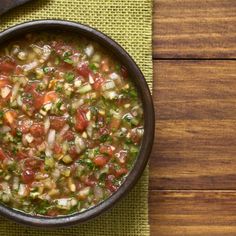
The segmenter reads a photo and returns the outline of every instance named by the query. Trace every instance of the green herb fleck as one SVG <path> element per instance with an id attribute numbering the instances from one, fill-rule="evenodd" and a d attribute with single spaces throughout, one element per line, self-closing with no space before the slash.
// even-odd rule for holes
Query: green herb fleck
<path id="1" fill-rule="evenodd" d="M 72 83 L 75 77 L 73 73 L 71 72 L 67 72 L 64 77 L 65 79 L 68 83 Z"/>

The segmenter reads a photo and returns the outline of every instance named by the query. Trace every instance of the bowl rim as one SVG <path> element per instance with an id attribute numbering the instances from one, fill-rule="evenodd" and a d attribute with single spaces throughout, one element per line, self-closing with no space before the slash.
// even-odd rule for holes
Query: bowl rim
<path id="1" fill-rule="evenodd" d="M 143 74 L 135 62 L 125 49 L 108 36 L 98 30 L 87 25 L 71 21 L 63 20 L 46 19 L 44 20 L 34 20 L 15 25 L 1 32 L 0 33 L 0 45 L 10 39 L 28 32 L 41 31 L 46 31 L 50 29 L 59 29 L 63 31 L 69 31 L 80 34 L 101 44 L 106 48 L 112 51 L 112 52 L 118 60 L 122 60 L 123 64 L 125 64 L 139 93 L 144 111 L 144 134 L 138 156 L 133 167 L 125 180 L 115 193 L 114 193 L 108 198 L 102 202 L 82 212 L 74 213 L 76 214 L 54 217 L 48 217 L 31 215 L 0 204 L 0 215 L 15 221 L 29 226 L 50 228 L 70 226 L 87 221 L 99 215 L 109 209 L 133 188 L 142 174 L 147 164 L 151 152 L 154 139 L 155 121 L 155 115 L 153 103 L 149 88 Z"/>

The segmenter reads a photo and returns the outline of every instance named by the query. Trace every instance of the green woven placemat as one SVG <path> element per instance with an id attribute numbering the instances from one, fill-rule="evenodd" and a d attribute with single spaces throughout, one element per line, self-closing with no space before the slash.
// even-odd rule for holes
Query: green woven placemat
<path id="1" fill-rule="evenodd" d="M 152 85 L 152 69 L 151 46 L 152 3 L 152 0 L 51 0 L 34 0 L 34 1 L 20 7 L 0 17 L 0 31 L 15 24 L 36 19 L 62 19 L 74 21 L 86 24 L 98 29 L 111 37 L 123 46 L 137 62 L 145 76 L 151 89 Z M 63 235 L 67 236 L 120 236 L 144 236 L 149 235 L 148 212 L 148 170 L 146 170 L 136 187 L 119 203 L 111 210 L 99 217 L 87 223 L 69 228 L 46 231 L 43 229 L 34 229 L 17 224 L 0 217 L 0 236 L 23 236 L 27 235 L 38 236 L 46 236 L 52 235 L 59 236 Z"/>

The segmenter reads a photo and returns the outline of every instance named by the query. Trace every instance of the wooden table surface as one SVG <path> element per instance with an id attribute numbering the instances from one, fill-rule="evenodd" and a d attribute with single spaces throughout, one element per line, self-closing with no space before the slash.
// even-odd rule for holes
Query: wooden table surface
<path id="1" fill-rule="evenodd" d="M 150 175 L 149 210 L 151 229 L 151 235 L 156 236 L 208 235 L 221 236 L 236 235 L 236 0 L 154 0 L 153 27 L 154 99 L 156 114 L 156 136 L 150 164 Z"/>

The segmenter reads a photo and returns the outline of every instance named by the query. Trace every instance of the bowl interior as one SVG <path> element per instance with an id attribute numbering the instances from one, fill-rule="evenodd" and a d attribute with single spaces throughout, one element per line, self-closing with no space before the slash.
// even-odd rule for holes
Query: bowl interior
<path id="1" fill-rule="evenodd" d="M 87 26 L 72 22 L 56 20 L 43 20 L 39 21 L 34 21 L 21 24 L 8 29 L 0 33 L 0 44 L 2 44 L 9 40 L 25 33 L 34 31 L 57 30 L 61 30 L 75 33 L 79 35 L 82 35 L 99 43 L 106 49 L 113 53 L 116 58 L 126 66 L 134 84 L 136 87 L 142 102 L 144 113 L 144 134 L 141 145 L 140 151 L 132 169 L 124 182 L 114 194 L 107 199 L 95 206 L 83 212 L 72 214 L 74 215 L 60 216 L 52 218 L 40 216 L 33 216 L 10 208 L 2 205 L 0 205 L 0 214 L 11 219 L 21 223 L 33 226 L 43 226 L 50 227 L 67 226 L 86 221 L 93 218 L 110 208 L 124 195 L 133 187 L 141 175 L 147 163 L 152 147 L 154 136 L 154 128 L 155 124 L 153 103 L 149 89 L 144 77 L 137 65 L 125 50 L 118 44 L 110 38 L 102 33 L 94 29 Z"/>

